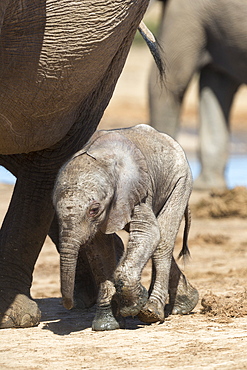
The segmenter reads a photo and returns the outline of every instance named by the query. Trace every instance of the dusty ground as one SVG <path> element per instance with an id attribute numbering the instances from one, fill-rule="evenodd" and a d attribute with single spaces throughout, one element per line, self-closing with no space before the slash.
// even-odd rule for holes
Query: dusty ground
<path id="1" fill-rule="evenodd" d="M 190 244 L 191 258 L 183 268 L 191 283 L 200 291 L 200 302 L 191 314 L 184 316 L 171 316 L 162 324 L 144 325 L 136 319 L 126 319 L 126 329 L 110 332 L 92 332 L 91 325 L 94 309 L 87 312 L 67 311 L 61 306 L 59 286 L 59 258 L 54 246 L 48 238 L 36 265 L 32 290 L 32 295 L 37 301 L 42 311 L 42 319 L 39 327 L 23 329 L 6 329 L 0 331 L 0 369 L 46 369 L 50 370 L 63 369 L 141 369 L 145 368 L 156 369 L 160 368 L 191 369 L 247 369 L 247 299 L 246 295 L 247 281 L 247 219 L 244 211 L 233 216 L 228 214 L 228 218 L 216 217 L 206 212 L 198 215 L 195 205 L 203 198 L 209 208 L 213 198 L 207 193 L 193 193 L 191 198 L 192 212 L 192 224 L 190 236 Z M 133 50 L 130 56 L 123 76 L 119 84 L 113 101 L 105 116 L 101 127 L 126 126 L 147 121 L 145 89 L 150 57 L 144 48 Z M 234 114 L 234 129 L 243 130 L 242 122 L 246 119 L 247 114 L 243 107 L 246 92 L 244 89 Z M 189 103 L 183 117 L 185 124 L 192 125 L 196 122 L 193 87 L 187 99 Z M 11 194 L 12 186 L 0 184 L 0 215 L 3 219 Z M 181 138 L 187 149 L 194 151 L 196 143 L 186 135 Z M 246 207 L 247 197 L 237 196 L 239 203 L 232 208 Z M 144 272 L 143 281 L 147 286 L 150 272 L 149 266 Z M 235 199 L 226 195 L 227 202 L 230 206 Z M 175 254 L 177 255 L 181 244 L 181 232 Z M 204 314 L 201 303 L 203 297 Z M 240 189 L 241 195 L 246 189 Z"/>
<path id="2" fill-rule="evenodd" d="M 209 194 L 193 193 L 191 200 L 193 221 L 190 236 L 190 249 L 192 257 L 183 268 L 187 276 L 200 293 L 200 302 L 190 315 L 182 316 L 171 316 L 162 324 L 144 325 L 136 319 L 126 319 L 126 329 L 110 332 L 93 332 L 90 327 L 94 312 L 93 308 L 87 312 L 67 311 L 61 306 L 59 286 L 59 258 L 54 246 L 48 238 L 36 265 L 32 290 L 32 295 L 37 301 L 42 311 L 42 319 L 40 325 L 34 328 L 1 330 L 0 359 L 0 369 L 50 369 L 118 369 L 131 368 L 141 369 L 145 368 L 156 369 L 160 368 L 193 369 L 247 369 L 247 351 L 246 347 L 247 335 L 247 302 L 246 289 L 247 269 L 246 265 L 247 255 L 247 239 L 246 218 L 233 217 L 219 218 L 197 217 L 193 206 L 202 198 L 210 202 Z M 1 207 L 0 211 L 2 217 L 13 187 L 2 184 L 0 188 Z M 148 285 L 150 269 L 148 267 L 144 272 L 143 283 Z M 176 248 L 176 256 L 181 245 L 181 233 Z M 202 308 L 201 301 L 202 297 L 206 313 L 201 313 Z"/>

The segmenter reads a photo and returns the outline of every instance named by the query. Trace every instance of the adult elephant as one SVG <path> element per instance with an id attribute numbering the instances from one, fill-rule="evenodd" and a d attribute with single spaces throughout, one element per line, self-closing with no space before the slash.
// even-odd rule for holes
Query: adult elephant
<path id="1" fill-rule="evenodd" d="M 1 229 L 0 270 L 0 305 L 1 327 L 26 327 L 38 324 L 40 317 L 40 312 L 35 302 L 31 300 L 30 290 L 34 265 L 50 228 L 54 215 L 51 196 L 55 178 L 60 166 L 87 141 L 95 130 L 112 95 L 115 86 L 124 64 L 136 30 L 148 5 L 148 0 L 85 0 L 81 1 L 61 0 L 1 0 L 0 9 L 0 163 L 13 173 L 17 179 L 10 205 Z M 52 227 L 52 234 L 55 241 L 54 227 Z"/>
<path id="2" fill-rule="evenodd" d="M 213 3 L 209 0 L 199 0 L 194 2 L 186 0 L 162 0 L 163 8 L 159 30 L 157 38 L 164 50 L 164 55 L 167 67 L 166 74 L 166 88 L 161 88 L 155 76 L 157 72 L 152 68 L 149 82 L 150 122 L 157 129 L 165 132 L 175 137 L 178 130 L 180 110 L 185 92 L 192 77 L 195 73 L 200 72 L 200 136 L 199 155 L 201 163 L 201 174 L 196 180 L 194 186 L 200 189 L 211 188 L 212 186 L 222 188 L 226 187 L 224 175 L 228 154 L 229 132 L 229 115 L 234 96 L 240 85 L 247 82 L 247 47 L 246 43 L 247 33 L 247 7 L 245 2 L 241 0 L 219 0 Z"/>

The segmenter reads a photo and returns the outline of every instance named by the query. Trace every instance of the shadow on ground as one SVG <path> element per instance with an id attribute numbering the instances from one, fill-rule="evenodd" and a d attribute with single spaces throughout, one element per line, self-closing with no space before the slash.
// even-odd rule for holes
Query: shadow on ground
<path id="1" fill-rule="evenodd" d="M 42 299 L 37 299 L 35 300 L 39 307 L 42 313 L 41 322 L 43 325 L 42 329 L 51 331 L 55 334 L 60 335 L 67 335 L 73 332 L 76 332 L 91 328 L 95 313 L 96 308 L 95 306 L 89 309 L 76 309 L 68 310 L 63 307 L 62 303 L 61 298 L 46 298 Z M 133 330 L 139 329 L 143 327 L 148 325 L 141 322 L 138 318 L 134 317 L 127 317 L 124 321 L 124 329 Z"/>

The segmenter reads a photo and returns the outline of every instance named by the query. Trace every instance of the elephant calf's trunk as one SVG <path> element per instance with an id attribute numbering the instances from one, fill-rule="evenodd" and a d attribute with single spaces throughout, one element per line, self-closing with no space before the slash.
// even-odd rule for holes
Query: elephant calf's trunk
<path id="1" fill-rule="evenodd" d="M 61 285 L 61 289 L 63 304 L 66 309 L 72 309 L 74 305 L 74 298 L 73 300 L 74 292 L 75 279 L 77 260 L 79 249 L 78 245 L 74 245 L 68 248 L 68 246 L 64 247 L 62 242 L 60 252 L 60 267 Z"/>
<path id="2" fill-rule="evenodd" d="M 74 307 L 74 303 L 73 299 L 69 298 L 63 297 L 62 302 L 63 302 L 63 306 L 67 309 L 69 310 L 73 308 Z"/>

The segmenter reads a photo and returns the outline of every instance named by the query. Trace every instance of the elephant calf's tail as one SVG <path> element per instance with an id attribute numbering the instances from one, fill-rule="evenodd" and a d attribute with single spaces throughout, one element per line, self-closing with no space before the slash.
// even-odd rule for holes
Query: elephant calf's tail
<path id="1" fill-rule="evenodd" d="M 184 213 L 185 219 L 185 224 L 183 238 L 183 245 L 178 257 L 179 260 L 181 257 L 185 258 L 189 256 L 190 256 L 190 254 L 187 242 L 188 242 L 188 236 L 190 228 L 191 222 L 191 213 L 188 205 L 187 205 Z"/>
<path id="2" fill-rule="evenodd" d="M 160 78 L 162 81 L 165 75 L 165 70 L 164 63 L 161 56 L 161 47 L 150 30 L 147 27 L 143 21 L 139 25 L 138 29 L 141 35 L 145 41 L 148 46 L 151 53 L 153 57 L 160 74 Z"/>

